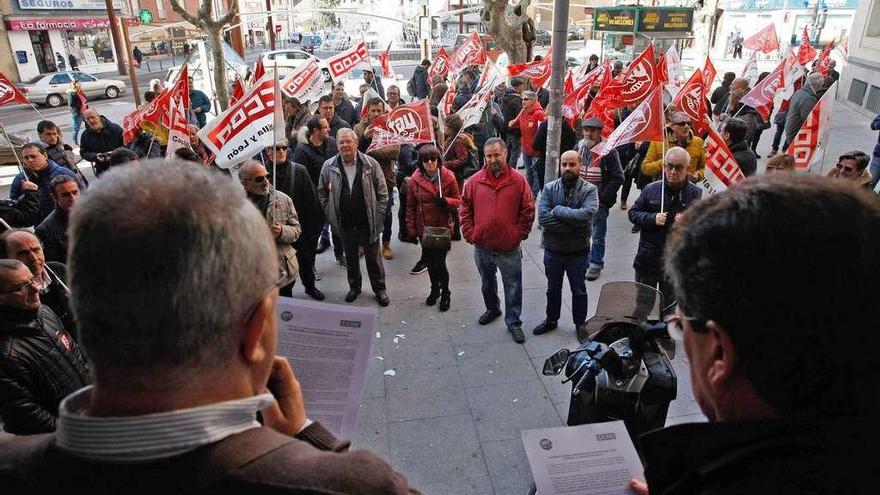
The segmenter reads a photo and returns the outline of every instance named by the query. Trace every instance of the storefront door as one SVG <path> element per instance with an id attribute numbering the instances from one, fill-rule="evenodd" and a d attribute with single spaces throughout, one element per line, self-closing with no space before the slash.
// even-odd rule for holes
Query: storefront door
<path id="1" fill-rule="evenodd" d="M 49 39 L 48 31 L 29 31 L 29 34 L 34 54 L 40 73 L 56 72 L 56 68 L 55 59 Z"/>

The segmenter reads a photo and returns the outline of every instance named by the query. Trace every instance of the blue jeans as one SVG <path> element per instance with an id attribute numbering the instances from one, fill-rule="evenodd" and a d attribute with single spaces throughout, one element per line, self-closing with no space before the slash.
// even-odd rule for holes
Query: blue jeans
<path id="1" fill-rule="evenodd" d="M 592 226 L 592 238 L 589 259 L 590 266 L 595 266 L 601 269 L 604 268 L 605 240 L 607 232 L 607 220 L 609 213 L 609 208 L 600 205 L 593 217 Z"/>
<path id="2" fill-rule="evenodd" d="M 544 254 L 544 263 L 547 280 L 547 295 L 546 320 L 558 322 L 561 310 L 563 278 L 567 275 L 572 294 L 572 312 L 573 322 L 576 327 L 582 325 L 586 320 L 588 309 L 588 297 L 585 280 L 588 263 L 588 256 L 586 252 L 576 254 L 556 253 L 545 249 Z"/>
<path id="3" fill-rule="evenodd" d="M 505 322 L 509 331 L 515 328 L 521 328 L 522 324 L 520 318 L 522 306 L 522 256 L 520 246 L 509 252 L 496 252 L 475 246 L 474 252 L 475 262 L 482 281 L 481 289 L 487 311 L 500 312 L 500 303 L 497 291 L 496 271 L 500 270 L 503 284 L 505 303 Z"/>
<path id="4" fill-rule="evenodd" d="M 872 176 L 871 187 L 873 188 L 877 183 L 880 178 L 880 155 L 874 154 L 869 166 L 869 171 Z"/>
<path id="5" fill-rule="evenodd" d="M 522 158 L 525 170 L 525 174 L 533 196 L 537 197 L 539 192 L 539 185 L 534 163 L 535 157 L 529 155 L 523 151 L 522 154 Z"/>
<path id="6" fill-rule="evenodd" d="M 71 112 L 73 124 L 73 135 L 72 137 L 74 144 L 78 144 L 78 140 L 79 132 L 81 128 L 83 122 L 83 118 L 82 114 Z"/>

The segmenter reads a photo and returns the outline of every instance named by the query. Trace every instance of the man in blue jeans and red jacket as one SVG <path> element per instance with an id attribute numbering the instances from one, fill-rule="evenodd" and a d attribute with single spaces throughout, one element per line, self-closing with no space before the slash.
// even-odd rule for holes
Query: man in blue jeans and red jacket
<path id="1" fill-rule="evenodd" d="M 542 230 L 542 245 L 544 249 L 544 263 L 547 280 L 547 296 L 546 319 L 533 329 L 533 335 L 540 335 L 557 328 L 561 310 L 563 278 L 567 275 L 572 294 L 572 314 L 575 327 L 580 327 L 587 320 L 588 300 L 585 279 L 590 249 L 591 223 L 599 204 L 597 187 L 581 178 L 582 162 L 577 151 L 569 150 L 562 154 L 560 167 L 561 177 L 545 185 L 539 206 L 538 220 Z"/>

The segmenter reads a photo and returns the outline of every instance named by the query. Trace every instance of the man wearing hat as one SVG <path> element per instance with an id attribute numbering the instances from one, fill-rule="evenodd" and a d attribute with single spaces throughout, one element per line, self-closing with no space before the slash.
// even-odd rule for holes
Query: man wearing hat
<path id="1" fill-rule="evenodd" d="M 542 121 L 546 120 L 546 115 L 537 100 L 537 94 L 533 91 L 524 91 L 522 94 L 522 109 L 515 119 L 510 121 L 508 125 L 512 128 L 520 129 L 520 142 L 521 146 L 523 163 L 525 168 L 527 180 L 534 196 L 537 197 L 539 192 L 540 182 L 537 177 L 533 161 L 537 154 L 533 146 L 533 141 L 539 125 Z"/>
<path id="2" fill-rule="evenodd" d="M 699 137 L 693 134 L 690 117 L 684 112 L 679 111 L 672 114 L 666 128 L 666 150 L 676 147 L 680 147 L 686 150 L 690 157 L 686 178 L 692 182 L 697 182 L 703 179 L 706 159 L 706 155 L 704 147 L 704 141 Z M 652 142 L 642 164 L 642 172 L 647 176 L 655 180 L 660 179 L 662 174 L 664 145 L 660 142 Z"/>
<path id="3" fill-rule="evenodd" d="M 377 93 L 382 100 L 385 100 L 385 91 L 381 79 L 375 76 L 374 71 L 371 67 L 363 69 L 363 75 L 364 81 L 369 87 L 371 89 Z"/>
<path id="4" fill-rule="evenodd" d="M 599 160 L 595 160 L 591 153 L 592 148 L 601 142 L 603 125 L 602 121 L 594 116 L 582 122 L 583 139 L 576 146 L 583 165 L 580 175 L 587 181 L 595 185 L 598 189 L 599 206 L 592 220 L 592 240 L 589 259 L 589 267 L 586 273 L 586 279 L 592 281 L 598 278 L 604 266 L 605 241 L 609 211 L 615 204 L 618 191 L 624 180 L 621 164 L 617 150 L 613 149 Z"/>

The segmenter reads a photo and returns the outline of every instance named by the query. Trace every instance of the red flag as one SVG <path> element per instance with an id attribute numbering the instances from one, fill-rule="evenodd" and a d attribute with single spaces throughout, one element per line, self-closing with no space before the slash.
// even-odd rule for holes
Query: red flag
<path id="1" fill-rule="evenodd" d="M 816 48 L 812 48 L 806 24 L 802 33 L 801 44 L 798 51 L 798 59 L 800 64 L 804 66 L 814 59 L 817 53 Z"/>
<path id="2" fill-rule="evenodd" d="M 834 48 L 835 44 L 833 40 L 821 53 L 817 65 L 817 70 L 824 78 L 830 74 L 831 67 L 831 63 L 832 59 L 830 57 L 831 52 Z"/>
<path id="3" fill-rule="evenodd" d="M 667 61 L 665 55 L 661 55 L 661 57 L 657 60 L 656 65 L 656 79 L 660 84 L 664 84 L 669 82 L 668 66 Z"/>
<path id="4" fill-rule="evenodd" d="M 769 122 L 770 115 L 776 93 L 785 83 L 784 71 L 786 63 L 783 59 L 773 71 L 753 88 L 741 99 L 741 103 L 753 107 L 759 113 L 765 122 Z"/>
<path id="5" fill-rule="evenodd" d="M 10 103 L 17 103 L 30 104 L 30 102 L 24 94 L 12 83 L 9 80 L 4 74 L 0 73 L 0 106 Z"/>
<path id="6" fill-rule="evenodd" d="M 443 47 L 441 47 L 438 52 L 431 65 L 428 72 L 428 80 L 430 85 L 433 86 L 433 76 L 438 75 L 445 79 L 448 73 L 448 65 L 449 55 Z"/>
<path id="7" fill-rule="evenodd" d="M 88 106 L 88 101 L 86 96 L 80 85 L 76 91 L 76 95 L 79 99 L 84 109 Z"/>
<path id="8" fill-rule="evenodd" d="M 514 64 L 507 67 L 508 73 L 511 77 L 516 76 L 527 77 L 532 81 L 534 88 L 541 88 L 549 80 L 551 73 L 551 57 L 549 53 L 546 57 L 541 60 L 523 64 Z"/>
<path id="9" fill-rule="evenodd" d="M 790 144 L 786 154 L 795 157 L 795 170 L 807 172 L 816 171 L 821 167 L 821 154 L 816 153 L 818 149 L 826 147 L 828 135 L 830 128 L 830 120 L 838 83 L 836 81 L 820 99 L 802 125 L 795 138 Z"/>
<path id="10" fill-rule="evenodd" d="M 589 72 L 583 79 L 577 80 L 573 77 L 573 84 L 575 87 L 570 91 L 565 91 L 565 95 L 562 108 L 563 116 L 572 121 L 582 114 L 585 102 L 589 96 L 590 89 L 595 85 L 604 86 L 610 83 L 611 79 L 611 68 L 607 61 Z"/>
<path id="11" fill-rule="evenodd" d="M 367 152 L 389 146 L 404 144 L 419 144 L 433 142 L 434 138 L 429 102 L 426 98 L 416 102 L 398 106 L 391 111 L 374 118 L 371 124 L 373 128 L 373 138 Z"/>
<path id="12" fill-rule="evenodd" d="M 232 91 L 230 97 L 230 104 L 232 104 L 239 100 L 243 96 L 245 92 L 245 88 L 240 79 L 236 79 L 233 84 Z"/>
<path id="13" fill-rule="evenodd" d="M 714 194 L 723 191 L 746 178 L 729 148 L 706 116 L 704 122 L 709 130 L 706 140 L 706 161 L 704 178 L 698 185 L 702 186 L 708 194 Z"/>
<path id="14" fill-rule="evenodd" d="M 619 79 L 604 87 L 596 98 L 615 102 L 617 108 L 627 105 L 637 104 L 649 95 L 659 82 L 655 76 L 656 70 L 653 46 L 649 45 L 642 53 L 632 61 L 626 71 L 621 73 Z"/>
<path id="15" fill-rule="evenodd" d="M 386 50 L 380 54 L 379 59 L 381 68 L 385 77 L 394 77 L 394 73 L 390 61 L 390 50 L 391 44 L 390 42 Z"/>
<path id="16" fill-rule="evenodd" d="M 475 31 L 456 49 L 447 62 L 449 72 L 456 73 L 469 66 L 474 65 L 482 65 L 485 61 L 485 55 L 479 35 Z"/>
<path id="17" fill-rule="evenodd" d="M 352 70 L 361 62 L 368 58 L 368 51 L 365 42 L 361 41 L 360 43 L 348 50 L 326 59 L 327 66 L 333 79 L 337 80 Z"/>
<path id="18" fill-rule="evenodd" d="M 165 157 L 173 159 L 175 150 L 182 148 L 191 148 L 189 137 L 188 123 L 186 117 L 183 107 L 179 101 L 172 99 L 169 109 L 169 120 L 170 122 L 168 140 Z"/>
<path id="19" fill-rule="evenodd" d="M 265 73 L 265 69 L 262 57 L 257 60 L 250 84 L 254 84 L 262 78 Z"/>
<path id="20" fill-rule="evenodd" d="M 769 53 L 780 48 L 779 40 L 778 39 L 775 28 L 775 24 L 771 23 L 764 28 L 742 42 L 742 46 L 748 49 L 758 51 L 765 53 Z"/>
<path id="21" fill-rule="evenodd" d="M 134 139 L 146 121 L 155 125 L 163 125 L 169 129 L 171 125 L 169 108 L 172 98 L 180 102 L 186 110 L 190 108 L 190 104 L 188 73 L 188 69 L 185 64 L 179 75 L 177 81 L 170 87 L 163 89 L 156 98 L 145 106 L 125 116 L 123 120 L 123 141 L 127 143 Z"/>
<path id="22" fill-rule="evenodd" d="M 706 114 L 706 100 L 704 94 L 705 85 L 702 78 L 703 74 L 701 70 L 695 70 L 691 77 L 673 99 L 672 104 L 687 114 L 691 119 L 694 131 L 700 135 L 704 135 L 707 131 L 704 117 Z"/>
<path id="23" fill-rule="evenodd" d="M 612 133 L 609 137 L 594 147 L 592 153 L 599 156 L 603 156 L 612 150 L 624 144 L 640 141 L 660 141 L 664 139 L 662 87 L 657 86 Z"/>
<path id="24" fill-rule="evenodd" d="M 563 93 L 565 95 L 567 95 L 574 91 L 574 81 L 571 69 L 568 69 L 564 80 Z"/>
<path id="25" fill-rule="evenodd" d="M 707 56 L 703 71 L 704 95 L 708 94 L 715 79 L 717 72 L 713 64 L 708 56 Z"/>

